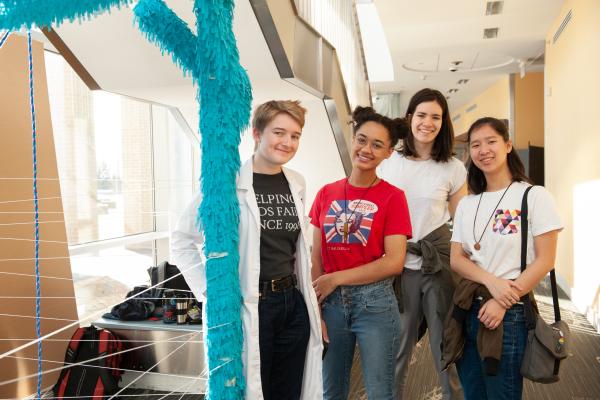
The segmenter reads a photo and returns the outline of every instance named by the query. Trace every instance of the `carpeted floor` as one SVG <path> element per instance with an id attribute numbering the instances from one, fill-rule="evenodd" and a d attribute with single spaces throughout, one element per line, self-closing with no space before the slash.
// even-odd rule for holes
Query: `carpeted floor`
<path id="1" fill-rule="evenodd" d="M 565 293 L 560 292 L 559 297 L 562 319 L 569 324 L 572 334 L 570 357 L 561 364 L 560 381 L 553 384 L 538 384 L 525 380 L 523 399 L 529 400 L 600 400 L 600 336 L 583 315 L 578 312 Z M 426 335 L 417 345 L 410 363 L 409 374 L 407 378 L 407 395 L 404 400 L 441 400 L 441 391 L 434 368 L 428 340 Z M 536 290 L 536 297 L 541 314 L 547 322 L 554 319 L 549 279 L 541 283 Z M 362 384 L 358 351 L 355 355 L 355 364 L 352 370 L 350 400 L 368 400 Z"/>

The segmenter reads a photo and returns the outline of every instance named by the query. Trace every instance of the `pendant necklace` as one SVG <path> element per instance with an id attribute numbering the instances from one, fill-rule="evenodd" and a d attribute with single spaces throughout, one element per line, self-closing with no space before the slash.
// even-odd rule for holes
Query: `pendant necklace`
<path id="1" fill-rule="evenodd" d="M 478 241 L 476 238 L 475 229 L 478 211 L 482 199 L 483 191 L 480 195 L 480 198 L 477 206 L 476 213 L 474 218 L 473 227 L 473 237 L 475 241 L 474 247 L 478 252 L 481 248 L 481 241 L 493 216 L 500 204 L 500 203 L 507 192 L 514 182 L 513 180 L 504 191 L 497 204 L 494 208 L 487 222 L 484 227 L 483 231 L 480 236 Z"/>
<path id="2" fill-rule="evenodd" d="M 347 194 L 347 187 L 349 183 L 349 177 L 346 181 L 344 187 L 345 200 L 346 204 L 344 211 L 345 219 L 343 227 L 343 243 L 347 243 L 348 238 L 349 234 L 349 230 L 350 220 L 354 214 L 355 210 L 358 208 L 362 201 L 367 195 L 370 189 L 378 179 L 377 175 L 367 188 L 367 189 L 362 198 L 360 198 L 358 202 L 351 212 L 349 217 L 347 212 L 349 208 L 349 202 Z"/>

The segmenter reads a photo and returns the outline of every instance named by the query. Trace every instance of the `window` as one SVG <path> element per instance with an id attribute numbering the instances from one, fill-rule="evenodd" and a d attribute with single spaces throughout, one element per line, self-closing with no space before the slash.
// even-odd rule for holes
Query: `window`
<path id="1" fill-rule="evenodd" d="M 137 285 L 146 284 L 148 280 L 147 268 L 169 258 L 168 233 L 197 188 L 198 152 L 198 140 L 176 109 L 101 91 L 90 91 L 60 55 L 45 52 L 53 132 L 56 150 L 63 207 L 79 316 L 81 318 L 97 314 L 124 299 L 127 292 Z"/>

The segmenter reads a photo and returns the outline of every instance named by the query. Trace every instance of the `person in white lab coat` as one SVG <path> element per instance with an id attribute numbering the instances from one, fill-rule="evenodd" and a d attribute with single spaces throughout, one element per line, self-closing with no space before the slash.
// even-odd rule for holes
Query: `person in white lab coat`
<path id="1" fill-rule="evenodd" d="M 240 263 L 239 268 L 240 283 L 243 299 L 242 316 L 244 335 L 244 350 L 243 359 L 246 382 L 246 399 L 283 400 L 287 399 L 322 400 L 322 333 L 317 301 L 311 282 L 308 236 L 304 208 L 305 186 L 303 176 L 283 166 L 296 154 L 300 140 L 306 111 L 298 101 L 270 101 L 255 108 L 252 124 L 255 149 L 254 156 L 242 165 L 237 180 L 237 194 L 240 207 L 239 240 Z M 193 292 L 200 301 L 205 300 L 206 285 L 202 250 L 203 236 L 196 217 L 201 198 L 199 193 L 186 209 L 171 237 L 172 256 Z"/>

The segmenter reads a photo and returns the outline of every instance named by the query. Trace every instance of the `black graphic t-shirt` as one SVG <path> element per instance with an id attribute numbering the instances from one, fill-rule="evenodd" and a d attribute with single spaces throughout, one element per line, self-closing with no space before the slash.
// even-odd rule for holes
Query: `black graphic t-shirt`
<path id="1" fill-rule="evenodd" d="M 260 281 L 272 280 L 284 277 L 293 273 L 295 260 L 296 244 L 300 231 L 299 220 L 286 177 L 282 172 L 274 175 L 253 173 L 253 185 L 260 216 L 261 229 L 260 252 Z"/>

